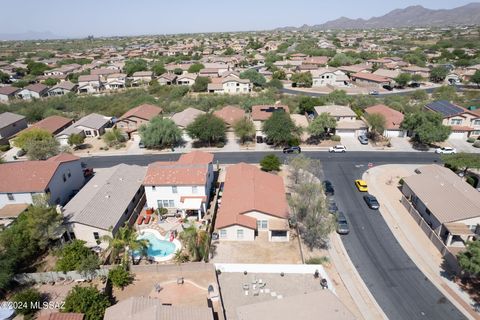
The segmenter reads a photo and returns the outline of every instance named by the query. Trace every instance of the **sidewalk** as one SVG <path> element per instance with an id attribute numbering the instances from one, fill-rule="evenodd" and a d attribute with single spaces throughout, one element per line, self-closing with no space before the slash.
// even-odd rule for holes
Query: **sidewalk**
<path id="1" fill-rule="evenodd" d="M 338 234 L 334 233 L 330 239 L 329 255 L 345 287 L 365 320 L 376 319 L 388 319 L 361 278 L 357 270 L 350 259 L 342 242 Z"/>
<path id="2" fill-rule="evenodd" d="M 439 252 L 414 220 L 400 202 L 401 193 L 397 186 L 398 180 L 403 177 L 415 174 L 414 171 L 419 165 L 383 165 L 368 170 L 363 176 L 369 187 L 369 192 L 377 197 L 381 205 L 380 212 L 394 235 L 401 246 L 416 265 L 437 288 L 444 295 L 469 319 L 480 319 L 480 314 L 476 314 L 472 309 L 473 302 L 466 293 L 461 290 L 454 282 L 450 281 L 446 271 L 442 269 L 443 259 Z"/>

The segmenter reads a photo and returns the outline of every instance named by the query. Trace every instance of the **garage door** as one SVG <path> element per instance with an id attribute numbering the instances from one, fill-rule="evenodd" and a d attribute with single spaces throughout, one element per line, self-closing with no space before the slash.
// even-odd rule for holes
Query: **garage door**
<path id="1" fill-rule="evenodd" d="M 182 135 L 182 139 L 186 142 L 192 141 L 191 137 L 186 133 L 183 133 Z"/>
<path id="2" fill-rule="evenodd" d="M 451 139 L 466 139 L 466 133 L 464 132 L 452 132 L 449 137 Z"/>
<path id="3" fill-rule="evenodd" d="M 141 137 L 138 132 L 135 132 L 131 134 L 131 137 L 133 141 L 137 141 L 137 142 L 141 140 Z"/>
<path id="4" fill-rule="evenodd" d="M 336 130 L 336 135 L 338 135 L 342 137 L 355 137 L 355 131 L 353 130 Z"/>

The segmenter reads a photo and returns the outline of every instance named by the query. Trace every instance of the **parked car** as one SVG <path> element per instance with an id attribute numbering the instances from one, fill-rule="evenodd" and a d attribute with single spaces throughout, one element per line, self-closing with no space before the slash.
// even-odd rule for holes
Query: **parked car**
<path id="1" fill-rule="evenodd" d="M 18 150 L 16 156 L 19 157 L 25 156 L 27 152 L 23 149 L 19 149 L 21 150 Z"/>
<path id="2" fill-rule="evenodd" d="M 379 95 L 379 92 L 377 90 L 373 90 L 369 92 L 369 95 Z"/>
<path id="3" fill-rule="evenodd" d="M 368 190 L 367 183 L 363 180 L 358 179 L 356 180 L 355 181 L 355 185 L 359 191 L 363 192 L 367 192 Z"/>
<path id="4" fill-rule="evenodd" d="M 334 152 L 335 153 L 345 153 L 346 151 L 346 147 L 342 145 L 335 145 L 337 146 L 330 147 L 329 150 L 330 153 Z"/>
<path id="5" fill-rule="evenodd" d="M 382 86 L 385 90 L 392 91 L 393 89 L 393 87 L 389 85 L 384 85 Z"/>
<path id="6" fill-rule="evenodd" d="M 451 147 L 443 147 L 441 148 L 437 148 L 435 151 L 435 153 L 440 154 L 454 154 L 456 153 L 456 149 Z"/>
<path id="7" fill-rule="evenodd" d="M 332 183 L 328 180 L 324 180 L 323 183 L 324 192 L 326 196 L 333 196 L 334 194 L 334 189 Z"/>
<path id="8" fill-rule="evenodd" d="M 143 142 L 144 141 L 140 141 L 138 145 L 140 149 L 141 148 L 145 148 L 145 146 Z"/>
<path id="9" fill-rule="evenodd" d="M 348 222 L 346 218 L 342 212 L 339 212 L 337 215 L 337 226 L 336 230 L 338 234 L 343 235 L 345 235 L 349 233 L 349 227 Z"/>
<path id="10" fill-rule="evenodd" d="M 301 148 L 298 146 L 290 146 L 292 147 L 287 147 L 283 149 L 283 153 L 301 153 Z"/>
<path id="11" fill-rule="evenodd" d="M 89 177 L 93 175 L 94 173 L 94 172 L 93 168 L 85 168 L 84 167 L 83 172 L 84 177 Z"/>
<path id="12" fill-rule="evenodd" d="M 338 213 L 338 208 L 337 204 L 333 201 L 334 202 L 330 202 L 328 206 L 328 209 L 330 213 L 335 214 L 337 211 Z"/>
<path id="13" fill-rule="evenodd" d="M 363 198 L 370 209 L 377 210 L 378 210 L 380 205 L 378 201 L 375 196 L 368 194 L 366 195 L 364 195 Z"/>
<path id="14" fill-rule="evenodd" d="M 408 86 L 412 88 L 416 88 L 420 87 L 420 83 L 414 82 L 413 82 L 408 85 Z"/>
<path id="15" fill-rule="evenodd" d="M 358 139 L 362 145 L 368 145 L 368 139 L 366 135 L 360 135 L 359 134 Z"/>

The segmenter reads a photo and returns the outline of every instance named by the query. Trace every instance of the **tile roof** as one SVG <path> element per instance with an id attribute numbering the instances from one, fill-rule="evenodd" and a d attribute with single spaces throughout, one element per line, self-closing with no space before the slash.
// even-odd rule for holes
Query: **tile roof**
<path id="1" fill-rule="evenodd" d="M 232 125 L 237 121 L 245 117 L 245 111 L 242 109 L 238 107 L 232 106 L 226 106 L 221 109 L 214 112 L 214 115 L 220 118 L 225 122 L 230 125 Z"/>
<path id="2" fill-rule="evenodd" d="M 138 71 L 132 74 L 133 77 L 149 77 L 153 76 L 153 72 L 151 71 Z"/>
<path id="3" fill-rule="evenodd" d="M 23 119 L 25 119 L 25 117 L 20 115 L 8 112 L 5 112 L 0 114 L 0 128 L 3 128 L 12 124 Z"/>
<path id="4" fill-rule="evenodd" d="M 35 92 L 39 93 L 49 88 L 45 85 L 40 83 L 35 83 L 37 84 L 31 84 L 24 88 L 25 89 Z"/>
<path id="5" fill-rule="evenodd" d="M 51 91 L 55 89 L 62 89 L 71 91 L 78 85 L 68 81 L 63 81 L 59 83 L 51 88 L 50 89 L 49 91 Z"/>
<path id="6" fill-rule="evenodd" d="M 160 107 L 155 105 L 147 104 L 143 104 L 129 110 L 124 114 L 120 117 L 120 120 L 133 116 L 143 119 L 147 120 L 151 120 L 154 117 L 162 113 L 163 109 Z"/>
<path id="7" fill-rule="evenodd" d="M 28 208 L 28 206 L 30 205 L 21 203 L 22 204 L 8 204 L 0 208 L 0 219 L 3 218 L 15 218 L 17 217 Z"/>
<path id="8" fill-rule="evenodd" d="M 280 176 L 264 172 L 255 166 L 244 163 L 240 163 L 227 168 L 221 207 L 219 209 L 215 226 L 217 229 L 235 225 L 241 225 L 252 229 L 256 229 L 256 219 L 243 215 L 252 211 L 258 211 L 275 217 L 287 219 L 289 214 L 284 185 L 283 180 Z"/>
<path id="9" fill-rule="evenodd" d="M 405 183 L 428 208 L 440 223 L 454 222 L 477 217 L 480 217 L 480 196 L 479 192 L 448 168 L 433 164 L 418 168 L 421 173 L 404 178 Z"/>
<path id="10" fill-rule="evenodd" d="M 51 134 L 55 134 L 66 126 L 72 123 L 73 123 L 73 119 L 66 118 L 61 116 L 53 115 L 55 116 L 50 116 L 44 119 L 33 124 L 30 128 L 33 128 L 31 127 L 42 129 L 47 131 L 51 133 Z"/>
<path id="11" fill-rule="evenodd" d="M 0 164 L 0 193 L 38 192 L 44 192 L 61 163 L 78 160 L 81 159 L 70 154 L 61 154 L 44 161 L 32 161 L 12 162 Z"/>
<path id="12" fill-rule="evenodd" d="M 93 74 L 91 75 L 80 75 L 78 79 L 79 84 L 81 82 L 99 81 L 100 81 L 100 76 L 98 75 Z M 114 69 L 113 71 L 115 71 Z"/>
<path id="13" fill-rule="evenodd" d="M 115 227 L 141 186 L 146 172 L 146 168 L 134 165 L 119 164 L 113 167 L 101 170 L 87 183 L 63 209 L 63 213 L 69 222 L 75 222 L 106 230 L 111 227 Z"/>
<path id="14" fill-rule="evenodd" d="M 374 74 L 362 72 L 358 72 L 350 76 L 353 78 L 365 80 L 373 82 L 381 83 L 386 82 L 390 82 L 390 79 L 385 77 L 376 75 Z"/>
<path id="15" fill-rule="evenodd" d="M 92 113 L 84 117 L 83 117 L 73 124 L 56 135 L 59 136 L 66 135 L 70 135 L 74 133 L 78 133 L 83 130 L 79 128 L 80 126 L 92 129 L 98 130 L 106 125 L 110 122 L 111 118 L 96 113 Z"/>
<path id="16" fill-rule="evenodd" d="M 84 318 L 84 314 L 78 313 L 61 313 L 57 312 L 55 313 L 50 313 L 38 316 L 36 320 L 83 320 Z"/>
<path id="17" fill-rule="evenodd" d="M 162 305 L 161 301 L 157 299 L 142 297 L 130 297 L 106 309 L 105 313 L 104 320 L 116 320 L 120 319 L 127 320 L 198 320 L 212 320 L 214 319 L 212 310 L 206 306 L 202 307 L 196 306 L 180 306 Z"/>
<path id="18" fill-rule="evenodd" d="M 329 116 L 336 117 L 356 117 L 356 113 L 349 107 L 348 106 L 334 105 L 328 105 L 326 106 L 315 106 L 314 108 L 315 112 L 319 115 L 322 113 L 327 113 L 331 115 Z"/>
<path id="19" fill-rule="evenodd" d="M 385 129 L 394 130 L 398 130 L 405 116 L 400 112 L 382 104 L 378 104 L 365 109 L 365 114 L 380 114 L 384 116 L 386 123 Z"/>
<path id="20" fill-rule="evenodd" d="M 255 105 L 253 106 L 252 107 L 252 119 L 255 121 L 264 121 L 270 118 L 273 112 L 277 112 L 282 110 L 288 113 L 290 112 L 288 106 L 286 105 Z"/>
<path id="21" fill-rule="evenodd" d="M 171 118 L 171 120 L 175 122 L 177 126 L 183 127 L 187 127 L 190 124 L 195 120 L 197 116 L 204 114 L 206 112 L 190 107 L 178 113 L 175 113 Z"/>
<path id="22" fill-rule="evenodd" d="M 15 93 L 21 89 L 11 86 L 3 86 L 5 87 L 0 87 L 0 95 L 11 95 Z"/>

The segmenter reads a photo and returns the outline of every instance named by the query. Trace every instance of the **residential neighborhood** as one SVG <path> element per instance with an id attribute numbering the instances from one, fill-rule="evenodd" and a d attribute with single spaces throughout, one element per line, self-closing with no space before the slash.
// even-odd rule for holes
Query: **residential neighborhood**
<path id="1" fill-rule="evenodd" d="M 287 2 L 201 3 L 192 1 L 164 3 L 148 0 L 141 4 L 87 1 L 75 7 L 69 3 L 31 4 L 18 15 L 18 3 L 5 3 L 4 31 L 0 32 L 0 320 L 45 319 L 56 320 L 147 319 L 251 320 L 286 319 L 480 319 L 480 3 L 353 2 Z"/>

